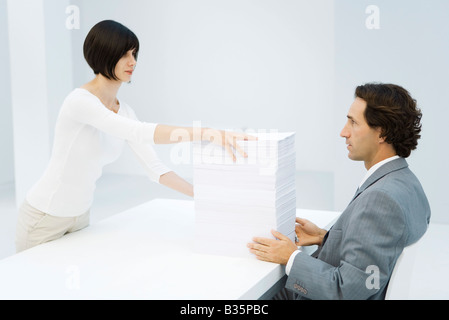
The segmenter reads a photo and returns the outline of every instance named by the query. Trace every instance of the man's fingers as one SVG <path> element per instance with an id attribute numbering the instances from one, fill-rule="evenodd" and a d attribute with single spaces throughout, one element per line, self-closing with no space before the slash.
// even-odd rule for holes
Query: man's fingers
<path id="1" fill-rule="evenodd" d="M 273 239 L 264 238 L 260 237 L 254 237 L 253 240 L 255 242 L 263 245 L 268 246 L 272 245 L 274 241 L 277 241 Z"/>
<path id="2" fill-rule="evenodd" d="M 296 219 L 296 223 L 303 225 L 307 223 L 308 222 L 310 222 L 306 219 L 305 219 L 297 217 Z"/>
<path id="3" fill-rule="evenodd" d="M 270 262 L 271 261 L 270 254 L 269 249 L 270 251 L 270 247 L 264 245 L 253 243 L 249 243 L 248 246 L 250 252 L 255 255 L 257 259 L 262 261 L 266 261 Z"/>
<path id="4" fill-rule="evenodd" d="M 256 243 L 250 243 L 246 246 L 248 246 L 250 252 L 255 255 L 257 259 L 264 261 L 270 261 L 271 252 L 270 254 L 271 247 L 264 245 Z"/>
<path id="5" fill-rule="evenodd" d="M 281 233 L 275 230 L 271 230 L 272 235 L 276 238 L 276 239 L 272 239 L 259 237 L 254 237 L 253 240 L 254 242 L 267 246 L 272 246 L 276 244 L 277 239 L 282 240 L 288 240 L 290 239 Z"/>
<path id="6" fill-rule="evenodd" d="M 271 232 L 273 235 L 275 237 L 280 240 L 285 240 L 290 239 L 281 233 L 275 230 L 271 230 Z"/>

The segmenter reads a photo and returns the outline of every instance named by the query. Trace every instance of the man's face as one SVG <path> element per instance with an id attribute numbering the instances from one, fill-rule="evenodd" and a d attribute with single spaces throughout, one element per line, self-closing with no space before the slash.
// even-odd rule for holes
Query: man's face
<path id="1" fill-rule="evenodd" d="M 373 162 L 379 150 L 380 132 L 380 128 L 373 128 L 369 127 L 365 119 L 364 114 L 367 105 L 365 101 L 359 98 L 356 98 L 349 110 L 347 117 L 348 119 L 343 129 L 340 134 L 340 136 L 346 139 L 347 148 L 349 151 L 348 157 L 352 160 L 365 162 L 365 166 L 368 170 L 374 163 Z"/>

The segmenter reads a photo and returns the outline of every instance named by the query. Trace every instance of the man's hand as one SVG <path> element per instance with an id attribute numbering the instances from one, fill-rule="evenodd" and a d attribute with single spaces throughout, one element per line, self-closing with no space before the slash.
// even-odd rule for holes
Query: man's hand
<path id="1" fill-rule="evenodd" d="M 292 253 L 297 250 L 297 246 L 287 237 L 280 233 L 272 229 L 273 236 L 279 240 L 273 239 L 263 238 L 257 237 L 253 238 L 254 243 L 248 243 L 248 248 L 250 248 L 250 252 L 256 255 L 257 259 L 264 261 L 272 262 L 281 264 L 286 265 Z"/>
<path id="2" fill-rule="evenodd" d="M 298 240 L 296 243 L 297 246 L 321 245 L 324 237 L 327 231 L 318 227 L 313 223 L 305 219 L 296 218 L 296 223 L 295 230 Z"/>

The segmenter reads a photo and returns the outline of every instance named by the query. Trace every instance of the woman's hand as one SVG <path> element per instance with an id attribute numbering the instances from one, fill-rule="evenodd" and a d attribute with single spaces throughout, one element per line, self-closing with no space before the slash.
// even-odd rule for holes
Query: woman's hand
<path id="1" fill-rule="evenodd" d="M 300 218 L 296 218 L 296 223 L 295 230 L 298 240 L 296 243 L 297 246 L 321 245 L 324 237 L 327 232 L 326 230 L 320 228 L 313 223 L 305 219 Z"/>
<path id="2" fill-rule="evenodd" d="M 194 141 L 209 141 L 217 145 L 224 147 L 226 151 L 230 154 L 233 160 L 236 161 L 236 157 L 234 151 L 237 151 L 241 156 L 245 157 L 247 156 L 244 151 L 236 142 L 239 141 L 257 140 L 258 138 L 244 133 L 234 132 L 207 128 L 193 127 L 180 127 L 164 125 L 158 125 L 155 130 L 154 135 L 154 140 L 155 144 L 169 144 Z"/>
<path id="3" fill-rule="evenodd" d="M 244 141 L 257 140 L 257 137 L 256 137 L 243 133 L 227 131 L 211 129 L 204 129 L 202 135 L 202 140 L 207 140 L 217 145 L 224 147 L 226 151 L 230 154 L 234 162 L 236 161 L 236 156 L 234 152 L 235 150 L 242 156 L 246 158 L 247 155 L 242 148 L 238 145 L 237 141 Z"/>

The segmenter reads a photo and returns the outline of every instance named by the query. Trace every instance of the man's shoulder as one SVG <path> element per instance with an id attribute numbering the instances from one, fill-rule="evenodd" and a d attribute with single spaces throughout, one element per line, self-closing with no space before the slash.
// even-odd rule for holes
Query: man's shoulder
<path id="1" fill-rule="evenodd" d="M 380 177 L 369 186 L 365 191 L 378 192 L 385 192 L 400 196 L 400 195 L 409 196 L 412 194 L 422 191 L 422 187 L 420 182 L 416 175 L 412 171 L 408 166 L 406 166 L 388 172 Z"/>

